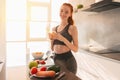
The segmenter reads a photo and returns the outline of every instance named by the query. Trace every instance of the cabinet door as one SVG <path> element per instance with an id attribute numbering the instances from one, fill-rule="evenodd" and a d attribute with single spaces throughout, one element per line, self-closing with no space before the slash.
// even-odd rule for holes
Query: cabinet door
<path id="1" fill-rule="evenodd" d="M 99 57 L 95 56 L 97 57 L 93 56 L 93 57 L 96 61 L 94 62 L 99 63 L 98 68 L 99 69 L 96 69 L 99 76 L 100 80 L 120 80 L 120 68 L 119 70 L 120 66 L 120 63 L 112 59 L 107 58 L 100 56 L 102 57 L 98 56 Z"/>
<path id="2" fill-rule="evenodd" d="M 96 80 L 120 80 L 120 77 L 119 78 L 120 70 L 119 70 L 120 64 L 116 62 L 101 56 L 96 55 L 91 53 L 86 53 L 86 52 L 85 53 L 81 52 L 76 55 L 75 57 L 76 57 L 77 63 L 78 63 L 78 74 L 79 76 L 82 76 L 82 77 L 86 75 L 89 78 L 92 76 L 92 77 L 94 77 Z M 85 75 L 84 74 L 82 74 L 82 71 L 84 71 L 86 73 Z M 86 74 L 89 74 L 89 75 L 86 75 Z M 91 80 L 94 80 L 94 79 L 91 79 Z M 91 75 L 90 77 L 89 75 Z M 79 73 L 79 72 L 81 72 Z M 86 79 L 85 80 L 86 80 Z"/>
<path id="3" fill-rule="evenodd" d="M 77 61 L 78 69 L 77 75 L 84 80 L 99 80 L 99 76 L 96 69 L 97 68 L 97 64 L 93 61 L 96 61 L 90 56 L 83 53 L 79 53 L 75 54 L 75 57 Z"/>

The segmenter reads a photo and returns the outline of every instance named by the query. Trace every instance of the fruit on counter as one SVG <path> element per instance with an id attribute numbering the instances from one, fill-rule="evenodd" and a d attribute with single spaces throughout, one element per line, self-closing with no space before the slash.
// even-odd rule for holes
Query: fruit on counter
<path id="1" fill-rule="evenodd" d="M 78 4 L 77 7 L 77 9 L 79 9 L 83 8 L 83 5 L 82 4 Z"/>
<path id="2" fill-rule="evenodd" d="M 37 68 L 38 67 L 38 63 L 36 61 L 33 61 L 29 62 L 29 69 L 33 68 L 31 67 L 36 67 Z"/>
<path id="3" fill-rule="evenodd" d="M 49 33 L 48 32 L 49 37 L 51 40 L 55 38 L 56 37 L 56 33 L 57 32 L 53 31 Z"/>
<path id="4" fill-rule="evenodd" d="M 47 67 L 46 66 L 42 66 L 41 68 L 40 66 L 40 71 L 46 71 L 47 69 Z"/>
<path id="5" fill-rule="evenodd" d="M 52 70 L 56 72 L 56 73 L 59 72 L 60 72 L 60 66 L 54 65 L 49 67 L 48 67 L 47 71 L 51 71 Z"/>
<path id="6" fill-rule="evenodd" d="M 40 64 L 40 60 L 34 60 L 39 64 Z"/>
<path id="7" fill-rule="evenodd" d="M 38 76 L 43 77 L 54 77 L 56 73 L 54 72 L 56 71 L 38 71 L 36 74 L 36 76 L 40 77 Z"/>
<path id="8" fill-rule="evenodd" d="M 30 70 L 31 75 L 32 74 L 36 74 L 38 71 L 39 70 L 35 67 L 32 67 Z"/>
<path id="9" fill-rule="evenodd" d="M 46 64 L 45 60 L 40 60 L 39 63 L 42 64 Z"/>

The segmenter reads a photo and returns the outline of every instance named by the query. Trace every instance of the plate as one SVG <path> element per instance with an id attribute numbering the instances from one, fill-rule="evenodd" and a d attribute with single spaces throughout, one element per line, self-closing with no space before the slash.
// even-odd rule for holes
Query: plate
<path id="1" fill-rule="evenodd" d="M 46 79 L 47 78 L 48 79 L 49 77 L 49 79 L 53 77 L 46 76 L 42 76 L 32 75 L 34 77 L 42 79 Z"/>
<path id="2" fill-rule="evenodd" d="M 38 76 L 35 74 L 31 75 L 31 77 L 33 77 L 41 79 L 50 79 L 55 77 L 43 76 Z M 61 73 L 59 72 L 58 72 L 54 75 L 57 76 Z"/>

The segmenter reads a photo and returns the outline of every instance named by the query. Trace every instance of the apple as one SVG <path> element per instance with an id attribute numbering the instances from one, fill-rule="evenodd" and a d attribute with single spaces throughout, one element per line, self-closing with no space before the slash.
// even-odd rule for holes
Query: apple
<path id="1" fill-rule="evenodd" d="M 29 64 L 29 69 L 33 68 L 31 67 L 36 67 L 37 68 L 38 67 L 38 63 L 35 61 L 31 61 Z"/>

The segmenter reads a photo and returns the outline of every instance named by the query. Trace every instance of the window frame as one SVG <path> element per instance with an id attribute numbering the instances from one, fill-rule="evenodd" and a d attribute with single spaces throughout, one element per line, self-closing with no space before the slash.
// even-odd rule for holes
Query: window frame
<path id="1" fill-rule="evenodd" d="M 44 2 L 35 2 L 31 1 L 33 2 L 29 1 L 27 3 L 27 17 L 26 30 L 26 38 L 27 42 L 32 41 L 48 41 L 47 36 L 47 34 L 45 38 L 30 38 L 30 22 L 46 22 L 48 26 L 47 25 L 46 32 L 47 32 L 46 35 L 49 31 L 51 19 L 51 0 L 50 1 L 50 3 Z M 35 20 L 31 20 L 31 8 L 34 7 L 38 7 L 36 6 L 41 7 L 47 7 L 48 9 L 48 20 L 46 21 Z"/>

